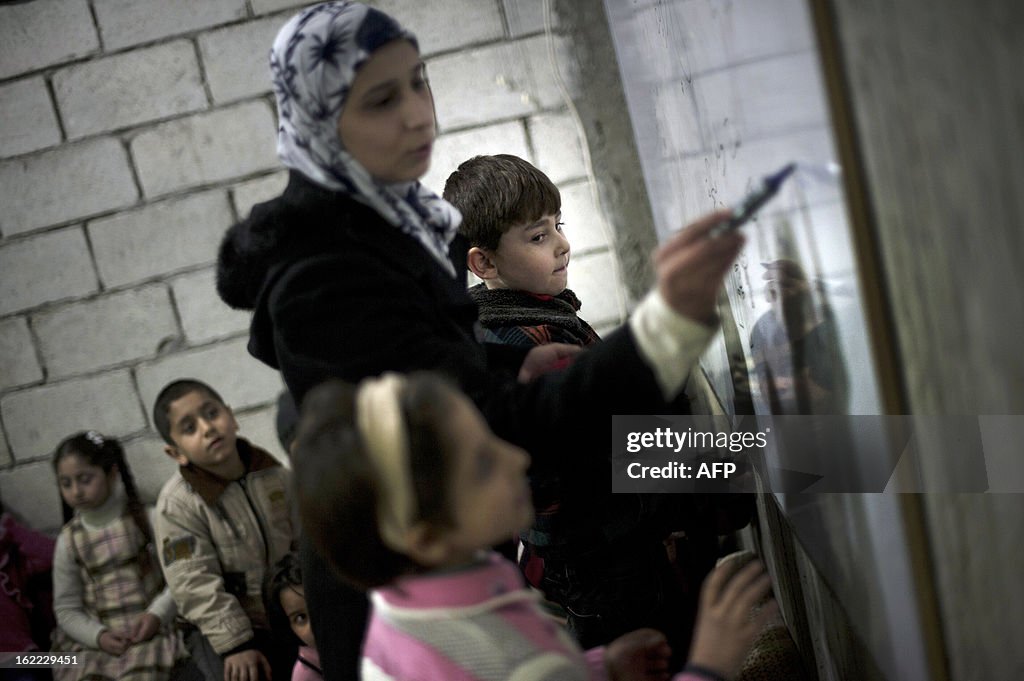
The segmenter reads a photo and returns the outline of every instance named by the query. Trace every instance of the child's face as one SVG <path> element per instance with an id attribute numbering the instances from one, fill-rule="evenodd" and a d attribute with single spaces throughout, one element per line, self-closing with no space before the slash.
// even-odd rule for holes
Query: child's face
<path id="1" fill-rule="evenodd" d="M 406 40 L 395 40 L 377 50 L 360 69 L 354 79 L 338 122 L 338 131 L 342 145 L 374 178 L 383 183 L 409 182 L 423 176 L 429 168 L 435 132 L 433 101 L 418 51 Z"/>
<path id="2" fill-rule="evenodd" d="M 469 562 L 477 551 L 510 539 L 514 533 L 528 527 L 533 518 L 532 496 L 526 475 L 529 459 L 526 452 L 495 436 L 471 402 L 462 394 L 453 394 L 450 406 L 450 417 L 447 427 L 448 442 L 454 443 L 455 451 L 451 453 L 453 476 L 450 483 L 451 504 L 455 526 L 444 531 L 443 540 L 448 548 L 447 565 L 457 565 Z"/>
<path id="3" fill-rule="evenodd" d="M 306 646 L 316 648 L 307 609 L 303 586 L 289 586 L 280 591 L 280 599 L 281 605 L 289 621 L 292 630 Z"/>
<path id="4" fill-rule="evenodd" d="M 240 474 L 241 461 L 236 448 L 238 425 L 231 411 L 228 407 L 204 392 L 196 390 L 186 394 L 171 403 L 168 410 L 171 437 L 176 445 L 167 447 L 168 453 L 182 465 L 190 463 L 217 475 L 230 479 Z"/>
<path id="5" fill-rule="evenodd" d="M 560 214 L 544 216 L 536 222 L 514 226 L 502 235 L 497 248 L 491 254 L 492 263 L 495 269 L 496 280 L 487 282 L 494 287 L 512 289 L 553 296 L 562 292 L 567 287 L 567 270 L 570 258 L 570 245 L 562 230 Z"/>
<path id="6" fill-rule="evenodd" d="M 91 465 L 78 454 L 70 454 L 60 459 L 56 468 L 58 482 L 61 494 L 65 502 L 76 511 L 96 509 L 109 499 L 114 476 L 118 474 L 116 467 L 106 474 L 101 467 Z"/>

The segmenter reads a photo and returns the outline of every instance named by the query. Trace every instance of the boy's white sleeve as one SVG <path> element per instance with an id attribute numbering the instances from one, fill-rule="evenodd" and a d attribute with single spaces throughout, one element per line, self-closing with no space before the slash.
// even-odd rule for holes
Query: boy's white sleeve
<path id="1" fill-rule="evenodd" d="M 79 569 L 71 555 L 65 539 L 65 533 L 61 533 L 56 542 L 53 565 L 53 606 L 58 626 L 69 636 L 77 642 L 91 649 L 99 649 L 99 637 L 106 628 L 99 620 L 86 611 L 83 603 L 84 589 Z"/>
<path id="2" fill-rule="evenodd" d="M 707 326 L 679 314 L 669 307 L 656 289 L 648 293 L 630 316 L 628 324 L 634 336 L 641 356 L 654 373 L 666 400 L 670 400 L 677 396 L 684 384 L 687 376 L 696 363 L 717 330 L 717 326 Z"/>

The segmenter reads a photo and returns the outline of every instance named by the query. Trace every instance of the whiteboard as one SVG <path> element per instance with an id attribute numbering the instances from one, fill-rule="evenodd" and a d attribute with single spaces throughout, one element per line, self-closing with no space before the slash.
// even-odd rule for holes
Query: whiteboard
<path id="1" fill-rule="evenodd" d="M 762 177 L 793 161 L 797 171 L 745 231 L 747 243 L 725 283 L 727 324 L 700 361 L 725 413 L 792 414 L 880 414 L 882 406 L 871 353 L 839 163 L 809 9 L 804 0 L 701 0 L 647 1 L 604 0 L 655 225 L 661 241 L 703 212 L 737 203 Z M 779 494 L 776 498 L 824 581 L 840 602 L 877 665 L 888 678 L 926 678 L 925 658 L 900 507 L 894 497 L 883 495 L 802 496 L 798 499 Z M 736 381 L 736 365 L 746 370 L 749 382 L 747 403 Z"/>

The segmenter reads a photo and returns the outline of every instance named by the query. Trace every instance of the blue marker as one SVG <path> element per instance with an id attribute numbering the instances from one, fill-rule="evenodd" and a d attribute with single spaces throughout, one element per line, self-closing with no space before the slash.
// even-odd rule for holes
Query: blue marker
<path id="1" fill-rule="evenodd" d="M 728 231 L 739 227 L 746 223 L 757 211 L 762 206 L 776 194 L 784 181 L 796 168 L 796 163 L 790 163 L 777 172 L 764 177 L 760 186 L 747 195 L 739 205 L 733 209 L 732 214 L 728 219 L 713 227 L 709 232 L 709 236 L 716 237 Z"/>

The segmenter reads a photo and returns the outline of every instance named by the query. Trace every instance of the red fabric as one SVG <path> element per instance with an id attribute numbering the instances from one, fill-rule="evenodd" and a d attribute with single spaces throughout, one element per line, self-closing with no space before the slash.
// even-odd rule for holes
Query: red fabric
<path id="1" fill-rule="evenodd" d="M 573 362 L 574 356 L 565 356 L 553 362 L 549 367 L 548 371 L 554 371 L 563 369 L 569 366 Z"/>
<path id="2" fill-rule="evenodd" d="M 0 623 L 0 650 L 14 652 L 39 650 L 39 644 L 33 637 L 33 623 L 37 637 L 47 634 L 52 622 L 52 593 L 48 574 L 51 570 L 55 540 L 43 534 L 21 526 L 7 513 L 0 517 Z"/>
<path id="3" fill-rule="evenodd" d="M 531 551 L 524 564 L 521 561 L 520 566 L 528 583 L 536 588 L 540 588 L 544 570 L 544 560 Z"/>

